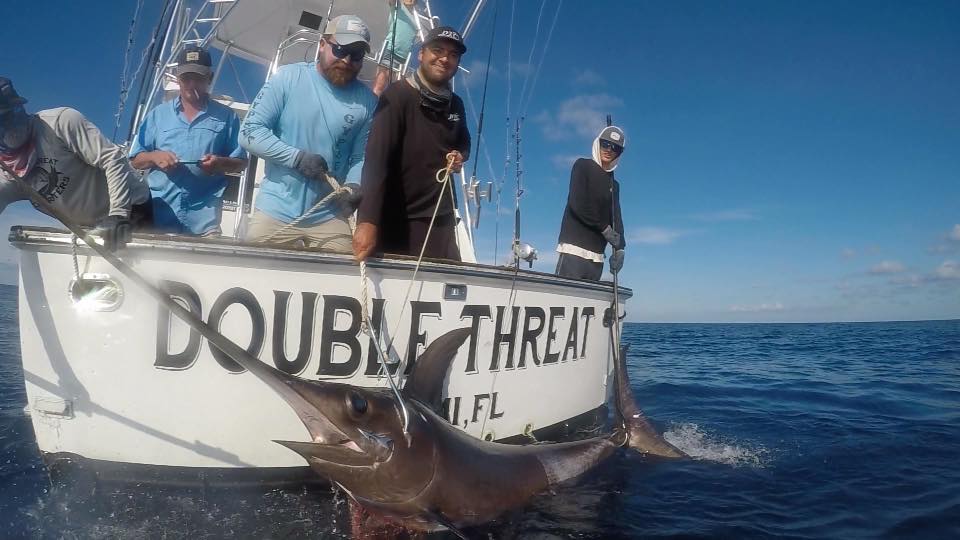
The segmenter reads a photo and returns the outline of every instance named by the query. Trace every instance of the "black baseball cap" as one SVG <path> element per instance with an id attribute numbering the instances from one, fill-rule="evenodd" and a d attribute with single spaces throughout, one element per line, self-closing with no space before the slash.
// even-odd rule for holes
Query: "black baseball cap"
<path id="1" fill-rule="evenodd" d="M 196 73 L 202 75 L 210 75 L 212 72 L 212 61 L 209 52 L 197 46 L 187 46 L 177 55 L 177 66 L 175 70 L 176 75 L 179 76 L 185 73 Z"/>
<path id="2" fill-rule="evenodd" d="M 423 42 L 423 45 L 427 45 L 435 41 L 444 40 L 450 41 L 456 44 L 461 55 L 465 53 L 467 49 L 462 38 L 461 34 L 450 26 L 440 26 L 430 30 Z"/>
<path id="3" fill-rule="evenodd" d="M 19 95 L 14 88 L 11 80 L 4 77 L 0 77 L 0 112 L 5 112 L 18 106 L 27 103 L 27 100 Z"/>

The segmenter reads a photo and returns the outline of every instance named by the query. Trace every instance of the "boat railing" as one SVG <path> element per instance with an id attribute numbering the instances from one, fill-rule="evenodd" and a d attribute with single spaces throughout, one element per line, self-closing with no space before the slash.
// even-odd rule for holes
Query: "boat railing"
<path id="1" fill-rule="evenodd" d="M 185 28 L 175 36 L 170 36 L 174 28 L 180 24 L 174 22 L 168 27 L 154 73 L 149 92 L 144 103 L 140 104 L 135 114 L 133 125 L 133 133 L 137 130 L 144 114 L 152 109 L 165 77 L 169 70 L 176 67 L 177 63 L 172 61 L 186 45 L 207 46 L 222 22 L 226 19 L 237 4 L 239 0 L 205 0 Z M 183 9 L 183 0 L 178 0 L 174 9 L 174 21 L 183 21 L 190 17 L 190 11 Z M 171 37 L 177 43 L 171 47 L 167 47 Z"/>
<path id="2" fill-rule="evenodd" d="M 268 75 L 273 75 L 281 65 L 281 61 L 285 52 L 296 45 L 303 44 L 311 45 L 316 44 L 316 48 L 314 58 L 319 54 L 319 43 L 322 36 L 321 32 L 317 30 L 307 29 L 301 29 L 293 32 L 285 38 L 278 44 L 274 58 L 268 70 Z"/>

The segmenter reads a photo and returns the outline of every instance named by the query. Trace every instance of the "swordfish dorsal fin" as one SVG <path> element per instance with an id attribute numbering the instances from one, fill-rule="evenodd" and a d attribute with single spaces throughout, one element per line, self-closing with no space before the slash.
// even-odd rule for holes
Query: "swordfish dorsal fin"
<path id="1" fill-rule="evenodd" d="M 439 414 L 443 383 L 453 359 L 460 347 L 471 333 L 471 327 L 466 327 L 447 332 L 433 341 L 419 358 L 414 362 L 412 370 L 402 391 L 404 397 L 416 400 L 426 405 Z"/>

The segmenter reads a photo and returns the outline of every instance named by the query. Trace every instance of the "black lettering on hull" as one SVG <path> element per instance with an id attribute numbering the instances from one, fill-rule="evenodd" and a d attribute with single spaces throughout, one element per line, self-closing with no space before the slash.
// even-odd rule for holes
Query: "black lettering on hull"
<path id="1" fill-rule="evenodd" d="M 188 342 L 184 350 L 177 353 L 169 353 L 169 341 L 171 321 L 171 312 L 160 303 L 158 309 L 156 336 L 156 350 L 155 367 L 162 369 L 177 370 L 185 370 L 193 366 L 200 352 L 201 336 L 197 330 L 190 328 Z M 179 301 L 193 314 L 202 318 L 202 307 L 199 295 L 193 288 L 186 284 L 173 281 L 162 280 L 158 284 L 158 288 L 168 295 L 175 301 Z"/>
<path id="2" fill-rule="evenodd" d="M 245 289 L 237 287 L 229 289 L 220 295 L 211 309 L 208 319 L 208 323 L 215 331 L 220 332 L 221 320 L 230 306 L 238 304 L 244 307 L 248 312 L 251 318 L 252 333 L 250 342 L 246 349 L 249 354 L 255 357 L 259 357 L 264 342 L 265 330 L 265 320 L 263 310 L 252 293 Z M 240 373 L 246 371 L 225 353 L 211 343 L 210 350 L 216 361 L 223 367 L 233 373 Z"/>
<path id="3" fill-rule="evenodd" d="M 280 370 L 293 375 L 299 374 L 306 369 L 312 349 L 317 293 L 305 292 L 301 293 L 302 303 L 301 319 L 299 331 L 300 339 L 296 357 L 292 360 L 288 359 L 285 351 L 287 314 L 291 293 L 286 291 L 280 291 L 274 290 L 274 306 L 272 352 L 274 365 Z"/>

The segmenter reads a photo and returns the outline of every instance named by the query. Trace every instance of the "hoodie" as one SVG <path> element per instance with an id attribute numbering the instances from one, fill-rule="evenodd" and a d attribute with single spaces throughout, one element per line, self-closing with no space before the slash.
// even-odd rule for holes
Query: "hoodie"
<path id="1" fill-rule="evenodd" d="M 623 238 L 623 227 L 619 197 L 619 184 L 614 177 L 613 170 L 617 167 L 619 155 L 606 170 L 600 165 L 598 136 L 593 143 L 592 159 L 580 158 L 572 166 L 568 199 L 562 220 L 557 251 L 601 263 L 604 259 L 604 251 L 607 243 L 601 232 L 609 225 L 621 234 L 621 243 L 613 249 L 622 249 L 625 245 Z"/>

